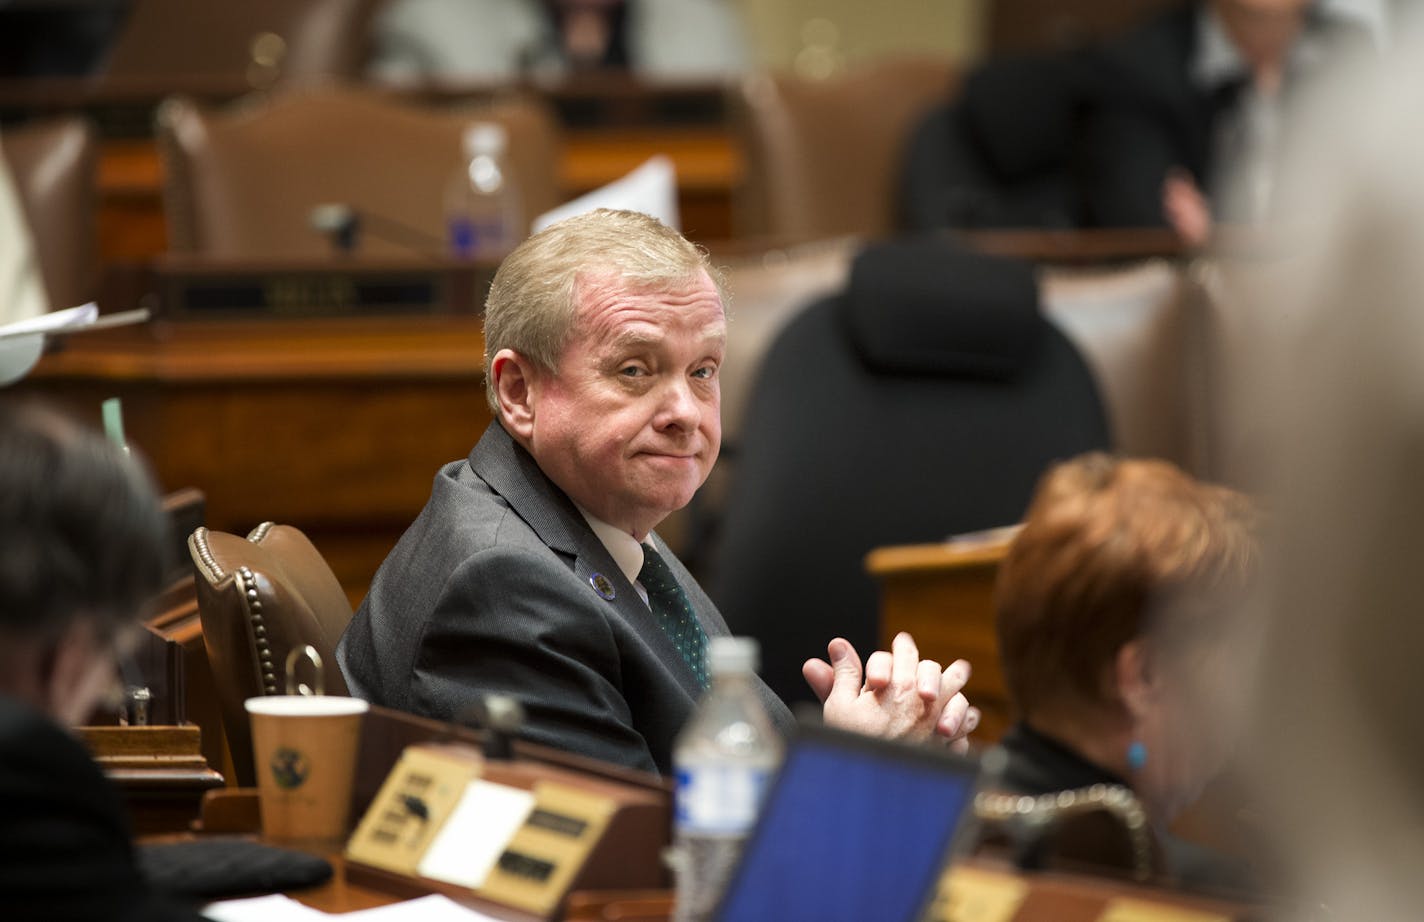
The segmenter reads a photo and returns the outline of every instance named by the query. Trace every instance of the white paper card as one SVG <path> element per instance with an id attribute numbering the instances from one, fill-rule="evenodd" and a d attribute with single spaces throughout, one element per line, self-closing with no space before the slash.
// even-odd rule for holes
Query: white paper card
<path id="1" fill-rule="evenodd" d="M 0 326 L 0 337 L 4 337 L 64 330 L 93 323 L 99 314 L 96 302 L 90 302 L 79 306 L 50 312 Z"/>
<path id="2" fill-rule="evenodd" d="M 213 922 L 313 922 L 335 918 L 328 914 L 311 908 L 282 894 L 222 901 L 209 904 L 202 909 L 202 914 Z"/>
<path id="3" fill-rule="evenodd" d="M 641 212 L 656 218 L 671 228 L 680 230 L 680 216 L 677 199 L 677 188 L 675 168 L 670 158 L 658 154 L 623 177 L 553 209 L 535 218 L 531 232 L 535 233 L 559 221 L 600 208 L 622 209 Z"/>
<path id="4" fill-rule="evenodd" d="M 350 922 L 499 922 L 494 917 L 463 906 L 443 895 L 431 895 L 391 905 L 332 916 L 328 918 Z"/>
<path id="5" fill-rule="evenodd" d="M 419 866 L 419 873 L 424 877 L 471 888 L 479 887 L 516 831 L 524 824 L 534 806 L 535 800 L 532 792 L 477 779 L 470 783 L 465 793 L 432 842 Z"/>

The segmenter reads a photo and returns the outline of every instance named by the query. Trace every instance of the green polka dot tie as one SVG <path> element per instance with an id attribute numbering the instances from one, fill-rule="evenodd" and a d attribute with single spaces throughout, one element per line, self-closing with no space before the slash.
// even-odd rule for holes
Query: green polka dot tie
<path id="1" fill-rule="evenodd" d="M 709 685 L 706 667 L 706 653 L 707 639 L 686 595 L 665 561 L 654 548 L 644 543 L 644 564 L 637 578 L 647 592 L 650 606 L 664 632 L 672 641 L 704 689 Z"/>

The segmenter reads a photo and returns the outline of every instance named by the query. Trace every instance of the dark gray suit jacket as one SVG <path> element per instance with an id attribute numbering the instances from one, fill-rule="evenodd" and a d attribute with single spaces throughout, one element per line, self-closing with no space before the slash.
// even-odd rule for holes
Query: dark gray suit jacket
<path id="1" fill-rule="evenodd" d="M 337 659 L 352 693 L 377 704 L 449 720 L 485 692 L 509 693 L 522 700 L 528 715 L 525 739 L 639 769 L 670 772 L 672 744 L 700 694 L 698 683 L 645 604 L 571 501 L 544 475 L 532 458 L 495 422 L 464 461 L 447 464 L 437 475 L 429 502 L 379 569 L 367 596 L 338 646 Z M 688 595 L 708 637 L 727 635 L 727 626 L 713 604 L 660 539 L 655 539 Z M 792 721 L 785 705 L 763 686 L 763 698 L 775 722 L 784 729 Z M 601 574 L 614 589 L 608 600 L 594 586 Z"/>

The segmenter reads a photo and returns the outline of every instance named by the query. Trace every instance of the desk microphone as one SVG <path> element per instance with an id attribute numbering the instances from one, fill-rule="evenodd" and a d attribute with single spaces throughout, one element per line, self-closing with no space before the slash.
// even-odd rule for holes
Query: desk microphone
<path id="1" fill-rule="evenodd" d="M 379 238 L 406 248 L 428 258 L 444 259 L 448 254 L 443 240 L 397 220 L 369 211 L 360 211 L 349 203 L 320 203 L 311 209 L 308 220 L 311 227 L 329 237 L 336 252 L 347 256 L 357 250 L 361 232 L 363 227 Z"/>

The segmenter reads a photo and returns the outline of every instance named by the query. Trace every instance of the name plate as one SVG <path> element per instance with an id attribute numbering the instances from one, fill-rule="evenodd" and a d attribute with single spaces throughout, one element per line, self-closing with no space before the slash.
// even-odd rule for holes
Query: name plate
<path id="1" fill-rule="evenodd" d="M 511 839 L 479 889 L 480 895 L 496 902 L 546 916 L 552 915 L 601 836 L 617 804 L 611 799 L 561 784 L 540 781 L 533 788 L 534 806 L 524 823 Z"/>
<path id="2" fill-rule="evenodd" d="M 296 264 L 250 264 L 166 260 L 158 266 L 159 313 L 170 320 L 387 316 L 396 315 L 478 315 L 481 311 L 496 266 L 482 263 L 384 264 L 335 260 Z"/>
<path id="3" fill-rule="evenodd" d="M 460 754 L 445 753 L 435 749 L 412 746 L 406 749 L 389 775 L 349 841 L 346 854 L 349 859 L 399 874 L 415 875 L 431 842 L 465 795 L 470 783 L 480 774 L 480 762 Z"/>

